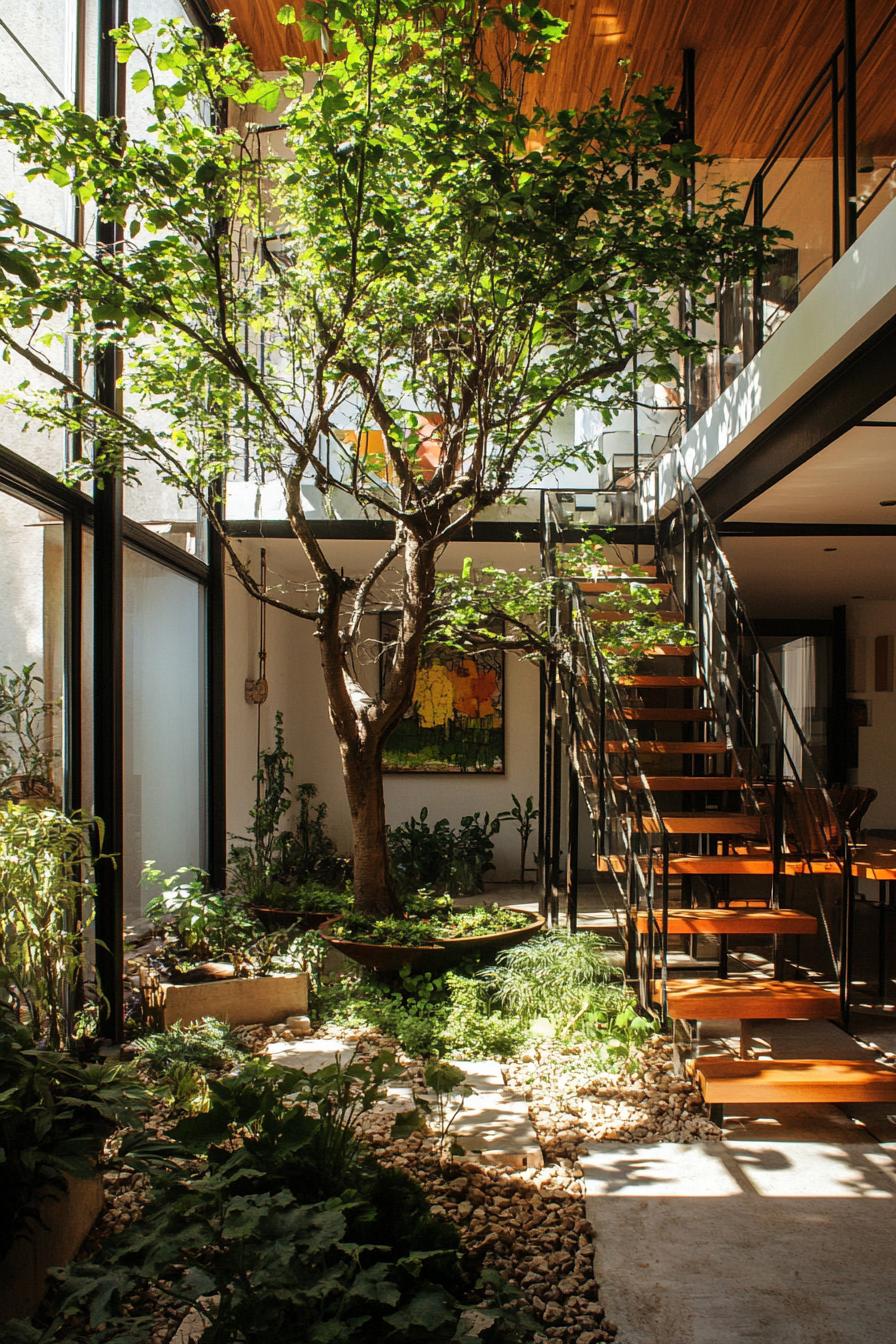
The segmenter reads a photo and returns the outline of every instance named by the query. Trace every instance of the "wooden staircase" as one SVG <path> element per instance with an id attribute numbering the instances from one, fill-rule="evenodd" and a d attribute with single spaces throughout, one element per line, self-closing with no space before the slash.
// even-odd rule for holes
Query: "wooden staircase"
<path id="1" fill-rule="evenodd" d="M 739 1023 L 741 1056 L 699 1056 L 689 1062 L 690 1070 L 719 1120 L 723 1104 L 896 1101 L 896 1071 L 878 1063 L 844 1059 L 750 1059 L 750 1023 L 766 1020 L 837 1021 L 841 1016 L 841 993 L 823 984 L 782 978 L 784 938 L 816 934 L 816 916 L 781 906 L 776 897 L 783 879 L 841 877 L 842 863 L 832 854 L 804 855 L 789 849 L 773 858 L 767 807 L 764 814 L 712 705 L 692 647 L 662 643 L 643 647 L 636 669 L 616 676 L 613 703 L 605 709 L 603 788 L 610 790 L 619 825 L 639 846 L 636 860 L 643 887 L 666 895 L 629 913 L 629 940 L 634 942 L 642 995 L 672 1023 L 677 1046 L 685 1023 L 691 1033 L 698 1023 Z M 623 619 L 623 601 L 613 606 L 613 596 L 629 583 L 655 587 L 661 598 L 655 612 L 670 623 L 682 621 L 672 584 L 640 569 L 635 578 L 620 570 L 579 586 L 599 640 L 608 652 L 615 652 L 602 623 Z M 776 975 L 728 975 L 729 945 L 739 939 L 772 939 Z M 681 938 L 693 952 L 700 937 L 719 940 L 719 974 L 706 978 L 705 965 L 669 970 L 665 959 L 670 939 Z M 600 757 L 593 721 L 583 718 L 578 743 L 588 761 Z M 622 885 L 629 855 L 605 853 L 597 863 Z M 765 879 L 769 896 L 756 898 L 757 879 Z M 657 947 L 662 948 L 663 975 L 655 976 Z M 679 900 L 669 901 L 670 886 L 680 888 Z M 694 902 L 694 887 L 701 890 L 701 904 Z"/>

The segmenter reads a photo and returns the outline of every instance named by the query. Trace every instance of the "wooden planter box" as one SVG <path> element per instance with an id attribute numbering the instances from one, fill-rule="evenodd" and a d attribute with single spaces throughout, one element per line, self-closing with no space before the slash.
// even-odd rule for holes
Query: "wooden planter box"
<path id="1" fill-rule="evenodd" d="M 30 1222 L 26 1232 L 17 1238 L 0 1264 L 0 1321 L 31 1316 L 37 1308 L 45 1291 L 47 1269 L 65 1265 L 76 1255 L 103 1207 L 104 1194 L 102 1178 L 86 1179 L 67 1177 L 65 1189 L 44 1199 L 40 1209 L 42 1223 Z"/>
<path id="2" fill-rule="evenodd" d="M 193 983 L 173 984 L 142 979 L 142 991 L 148 1013 L 156 1018 L 159 1026 L 166 1029 L 176 1023 L 188 1023 L 207 1017 L 213 1017 L 232 1025 L 267 1024 L 283 1021 L 287 1016 L 307 1014 L 309 998 L 309 977 L 305 971 L 294 974 L 244 978 L 230 978 Z"/>

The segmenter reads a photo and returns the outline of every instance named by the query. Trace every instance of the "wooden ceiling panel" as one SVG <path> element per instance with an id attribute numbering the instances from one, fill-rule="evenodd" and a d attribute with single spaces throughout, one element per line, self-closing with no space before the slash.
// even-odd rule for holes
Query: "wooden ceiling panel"
<path id="1" fill-rule="evenodd" d="M 536 90 L 539 101 L 553 111 L 565 106 L 586 106 L 606 88 L 618 93 L 624 78 L 617 62 L 625 57 L 646 83 L 679 87 L 683 48 L 696 50 L 697 90 L 697 139 L 706 151 L 738 158 L 764 158 L 812 79 L 841 40 L 842 5 L 831 0 L 740 0 L 740 4 L 713 0 L 547 0 L 550 9 L 570 22 L 569 39 L 558 48 Z M 890 89 L 896 55 L 896 21 L 861 72 L 859 138 L 880 153 L 896 154 L 896 103 Z M 304 49 L 296 29 L 287 29 L 275 22 L 280 0 L 211 0 L 217 10 L 230 9 L 239 36 L 251 47 L 262 70 L 276 70 L 283 54 L 300 54 Z M 859 0 L 859 50 L 866 46 L 892 9 L 892 0 Z M 814 146 L 814 153 L 825 153 L 825 140 Z"/>

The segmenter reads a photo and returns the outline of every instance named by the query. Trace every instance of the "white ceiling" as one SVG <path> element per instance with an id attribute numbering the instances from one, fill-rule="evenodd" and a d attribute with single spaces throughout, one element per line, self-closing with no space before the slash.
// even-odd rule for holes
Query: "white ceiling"
<path id="1" fill-rule="evenodd" d="M 869 417 L 869 423 L 856 426 L 732 516 L 731 521 L 838 523 L 896 523 L 896 507 L 882 508 L 879 501 L 896 498 L 896 427 L 872 427 L 873 422 L 896 421 L 896 398 Z"/>
<path id="2" fill-rule="evenodd" d="M 807 537 L 723 537 L 723 542 L 749 613 L 760 618 L 830 618 L 833 607 L 858 599 L 896 600 L 896 536 L 822 535 Z M 881 499 L 896 499 L 896 427 L 860 425 L 852 429 L 730 517 L 731 522 L 896 525 L 896 507 L 881 507 Z M 873 422 L 896 421 L 896 397 L 868 418 Z"/>
<path id="3" fill-rule="evenodd" d="M 722 541 L 748 612 L 754 618 L 830 618 L 834 606 L 846 604 L 854 598 L 885 600 L 896 599 L 896 537 L 820 537 L 745 538 L 723 537 Z"/>

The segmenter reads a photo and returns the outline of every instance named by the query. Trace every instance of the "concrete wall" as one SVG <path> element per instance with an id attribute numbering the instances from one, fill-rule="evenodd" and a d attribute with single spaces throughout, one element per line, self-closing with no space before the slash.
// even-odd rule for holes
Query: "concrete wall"
<path id="1" fill-rule="evenodd" d="M 272 743 L 275 710 L 283 710 L 286 741 L 296 760 L 295 781 L 313 781 L 329 810 L 332 833 L 342 851 L 350 851 L 350 820 L 343 790 L 337 744 L 329 719 L 316 643 L 310 623 L 270 611 L 267 632 L 269 698 L 260 713 L 262 745 Z M 430 822 L 444 816 L 454 823 L 475 810 L 494 812 L 510 807 L 512 792 L 521 798 L 538 793 L 538 669 L 509 655 L 505 662 L 505 773 L 501 775 L 386 775 L 387 820 L 394 825 L 428 807 Z M 258 605 L 233 577 L 228 583 L 227 618 L 227 826 L 232 834 L 244 834 L 253 801 L 258 711 L 244 700 L 244 679 L 257 675 Z M 477 563 L 516 568 L 536 562 L 535 548 L 525 544 L 461 544 L 449 547 L 442 568 L 458 570 L 467 554 Z M 307 578 L 295 542 L 267 542 L 270 579 L 286 595 L 297 599 Z M 376 543 L 343 543 L 327 549 L 333 563 L 344 565 L 346 573 L 359 573 L 381 550 Z M 518 871 L 518 836 L 512 827 L 504 826 L 496 844 L 497 877 L 512 879 Z M 243 543 L 247 555 L 257 556 L 257 543 Z"/>

